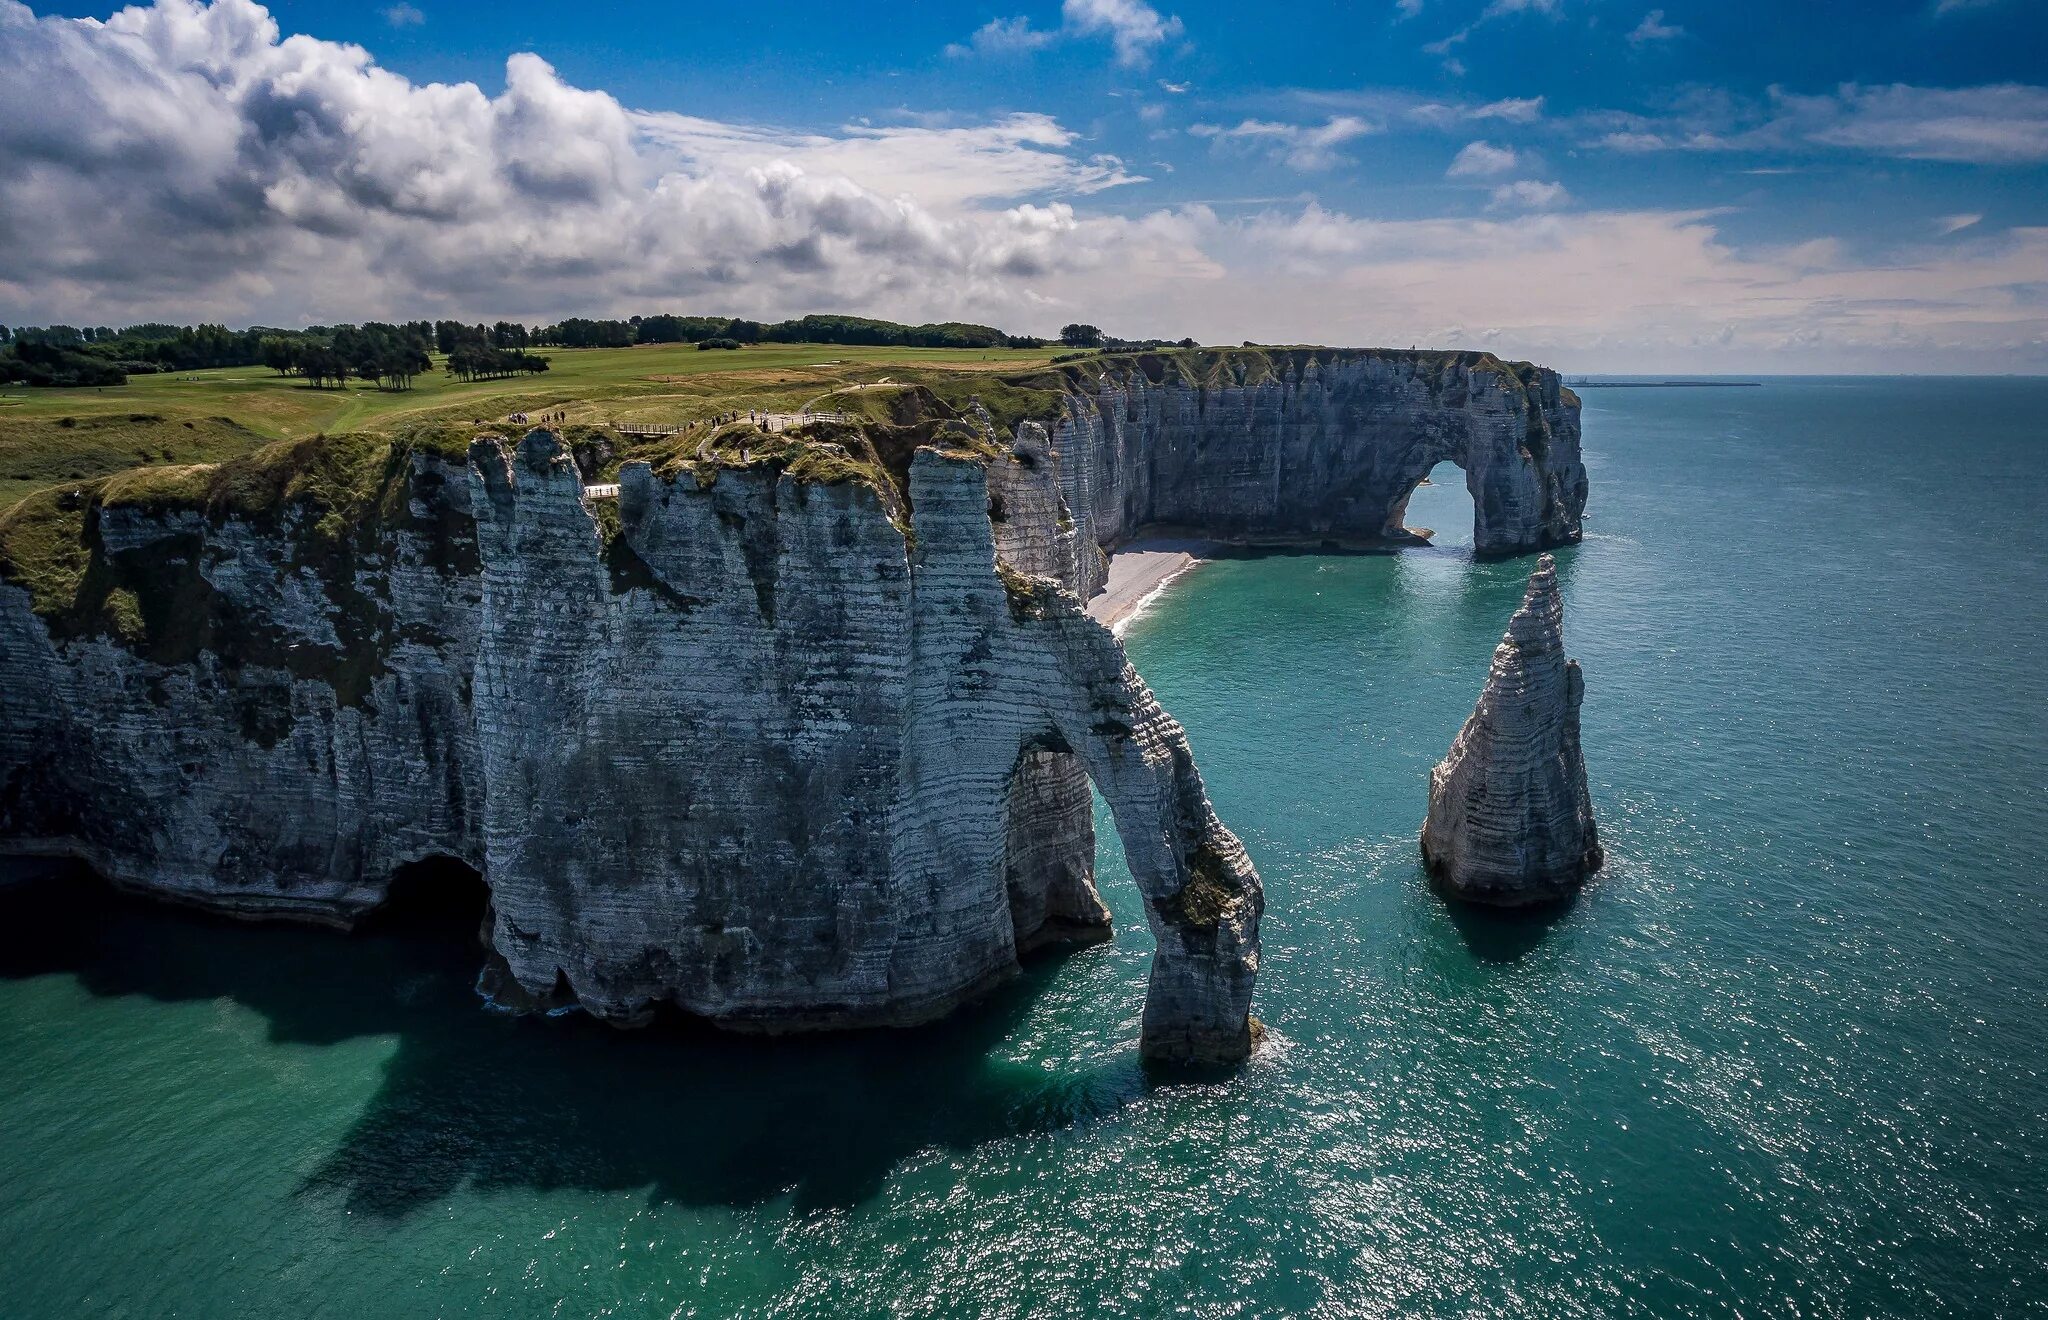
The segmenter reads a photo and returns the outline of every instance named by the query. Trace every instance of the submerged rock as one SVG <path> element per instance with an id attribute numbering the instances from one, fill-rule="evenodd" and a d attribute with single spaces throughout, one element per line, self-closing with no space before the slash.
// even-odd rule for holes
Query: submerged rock
<path id="1" fill-rule="evenodd" d="M 1439 887 L 1451 897 L 1495 906 L 1522 906 L 1558 899 L 1575 891 L 1604 862 L 1590 803 L 1580 740 L 1580 709 L 1584 684 L 1578 664 L 1564 656 L 1561 603 L 1552 556 L 1544 554 L 1493 658 L 1488 679 L 1475 710 L 1432 775 L 1428 814 L 1421 835 L 1422 857 Z"/>

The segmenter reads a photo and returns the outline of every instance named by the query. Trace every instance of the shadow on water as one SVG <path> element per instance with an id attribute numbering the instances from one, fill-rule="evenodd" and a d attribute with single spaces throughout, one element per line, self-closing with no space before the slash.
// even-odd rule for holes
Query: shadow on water
<path id="1" fill-rule="evenodd" d="M 737 1037 L 686 1021 L 625 1033 L 585 1019 L 511 1019 L 486 1013 L 475 994 L 479 908 L 430 904 L 386 918 L 372 935 L 246 925 L 119 896 L 81 866 L 0 863 L 19 878 L 0 885 L 0 980 L 67 973 L 97 996 L 142 996 L 164 1002 L 228 998 L 265 1016 L 273 1042 L 320 1045 L 366 1035 L 395 1035 L 398 1044 L 374 1100 L 301 1190 L 341 1193 L 350 1211 L 394 1219 L 441 1200 L 462 1186 L 631 1190 L 687 1204 L 744 1206 L 787 1195 L 799 1209 L 851 1206 L 874 1196 L 893 1167 L 922 1149 L 966 1149 L 1013 1136 L 1053 1131 L 1113 1114 L 1151 1086 L 1134 1049 L 1105 1066 L 1048 1070 L 1009 1061 L 996 1050 L 1051 979 L 1059 959 L 1032 959 L 1022 976 L 981 1003 L 929 1028 L 778 1039 Z"/>
<path id="2" fill-rule="evenodd" d="M 1577 894 L 1548 903 L 1510 909 L 1497 908 L 1446 899 L 1438 896 L 1470 954 L 1481 963 L 1501 965 L 1518 962 L 1539 947 L 1551 930 L 1561 923 L 1577 905 Z"/>

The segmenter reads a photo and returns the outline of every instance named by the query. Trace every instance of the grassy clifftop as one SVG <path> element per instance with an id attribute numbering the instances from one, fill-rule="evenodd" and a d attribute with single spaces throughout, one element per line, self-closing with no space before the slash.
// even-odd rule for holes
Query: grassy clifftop
<path id="1" fill-rule="evenodd" d="M 1453 365 L 1495 366 L 1533 384 L 1536 368 L 1500 362 L 1489 354 L 1262 346 L 1096 354 L 1055 363 L 1056 351 L 859 348 L 839 345 L 765 345 L 736 352 L 702 352 L 689 345 L 653 345 L 629 349 L 551 350 L 552 370 L 533 379 L 464 382 L 431 372 L 414 389 L 393 393 L 365 385 L 320 390 L 256 367 L 137 377 L 125 386 L 96 390 L 0 391 L 0 510 L 32 491 L 96 478 L 134 467 L 178 467 L 223 462 L 275 441 L 327 434 L 398 434 L 432 428 L 512 427 L 512 415 L 556 416 L 568 427 L 609 428 L 613 423 L 700 428 L 725 415 L 810 410 L 848 414 L 857 421 L 900 427 L 963 411 L 975 397 L 1005 430 L 1026 419 L 1056 420 L 1068 394 L 1092 391 L 1113 376 L 1209 387 L 1253 385 L 1299 374 L 1309 362 L 1376 356 L 1411 363 L 1415 371 L 1437 375 Z"/>
<path id="2" fill-rule="evenodd" d="M 722 469 L 766 467 L 805 482 L 870 484 L 896 517 L 906 508 L 911 455 L 927 443 L 991 456 L 1001 450 L 977 418 L 985 410 L 1001 435 L 1028 418 L 1054 423 L 1073 400 L 1122 381 L 1201 388 L 1254 387 L 1359 358 L 1383 359 L 1437 387 L 1453 372 L 1495 372 L 1530 389 L 1545 383 L 1539 369 L 1488 354 L 1302 347 L 1254 347 L 1095 354 L 1055 363 L 1045 354 L 849 349 L 838 346 L 779 346 L 758 354 L 590 350 L 609 362 L 541 383 L 519 383 L 521 411 L 566 416 L 554 425 L 589 480 L 610 479 L 624 461 L 646 460 L 661 474 L 714 482 Z M 134 587 L 93 572 L 96 512 L 134 510 L 275 523 L 292 513 L 301 557 L 318 572 L 340 572 L 348 550 L 401 513 L 410 456 L 429 452 L 459 465 L 479 434 L 518 435 L 524 424 L 461 415 L 483 411 L 481 394 L 419 412 L 390 412 L 383 428 L 273 440 L 230 416 L 132 412 L 22 416 L 0 400 L 0 477 L 30 491 L 10 508 L 0 504 L 0 578 L 26 588 L 40 613 L 74 630 L 121 630 L 135 622 L 120 593 Z M 795 413 L 806 409 L 829 418 L 771 434 L 747 420 L 748 411 Z M 643 438 L 601 423 L 606 417 L 678 428 L 673 433 Z M 532 396 L 526 392 L 560 385 L 600 397 Z M 1532 412 L 1531 447 L 1542 446 L 1541 419 Z M 679 375 L 646 367 L 675 367 L 677 358 L 691 367 Z"/>

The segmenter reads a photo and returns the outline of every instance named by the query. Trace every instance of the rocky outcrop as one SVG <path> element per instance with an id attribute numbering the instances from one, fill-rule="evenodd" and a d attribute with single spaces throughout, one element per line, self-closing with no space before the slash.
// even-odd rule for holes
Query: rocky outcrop
<path id="1" fill-rule="evenodd" d="M 1488 679 L 1474 711 L 1431 777 L 1428 815 L 1420 837 L 1424 860 L 1438 886 L 1451 897 L 1496 906 L 1521 906 L 1552 901 L 1574 892 L 1603 862 L 1589 797 L 1580 740 L 1581 671 L 1564 653 L 1562 607 L 1553 559 L 1546 553 L 1531 578 L 1527 593 L 1493 656 Z"/>
<path id="2" fill-rule="evenodd" d="M 36 496 L 0 518 L 0 848 L 77 854 L 126 887 L 239 915 L 352 924 L 387 900 L 395 872 L 430 857 L 467 863 L 491 893 L 482 991 L 513 1011 L 577 1008 L 626 1024 L 670 1005 L 733 1028 L 768 1031 L 914 1023 L 940 1015 L 1011 974 L 1034 946 L 1108 938 L 1110 917 L 1095 886 L 1090 784 L 1107 800 L 1158 946 L 1142 1026 L 1146 1054 L 1178 1062 L 1240 1059 L 1250 1048 L 1262 891 L 1243 849 L 1212 811 L 1183 734 L 1081 602 L 1101 584 L 1105 548 L 1150 522 L 1249 539 L 1395 538 L 1407 492 L 1440 457 L 1463 462 L 1479 500 L 1482 549 L 1521 550 L 1576 538 L 1584 492 L 1574 399 L 1547 373 L 1478 355 L 1262 350 L 1104 358 L 1000 384 L 1005 419 L 906 391 L 900 417 L 806 437 L 743 435 L 620 467 L 616 503 L 584 489 L 603 453 L 567 453 L 558 437 L 344 437 L 282 445 L 217 468 L 149 470 Z"/>
<path id="3" fill-rule="evenodd" d="M 414 452 L 356 514 L 361 533 L 330 544 L 294 506 L 269 516 L 101 502 L 79 512 L 80 568 L 65 609 L 41 608 L 24 585 L 0 584 L 0 836 L 9 847 L 79 854 L 126 886 L 235 913 L 351 923 L 382 901 L 394 870 L 427 856 L 471 863 L 491 891 L 485 993 L 515 1011 L 573 1007 L 629 1024 L 668 1004 L 734 1028 L 770 1031 L 916 1023 L 942 1014 L 1015 972 L 1019 953 L 1047 940 L 1106 937 L 1086 810 L 1091 779 L 1110 803 L 1159 946 L 1142 1028 L 1148 1058 L 1222 1062 L 1248 1053 L 1261 895 L 1245 852 L 1210 808 L 1183 734 L 1071 593 L 997 557 L 1001 538 L 1024 560 L 1072 531 L 1022 526 L 1058 502 L 1048 456 L 995 448 L 924 447 L 907 472 L 910 524 L 899 527 L 873 483 L 807 480 L 769 465 L 656 475 L 644 462 L 624 467 L 614 521 L 551 434 L 535 431 L 516 445 L 481 440 L 463 463 Z M 122 599 L 146 603 L 145 617 L 117 627 Z"/>
<path id="4" fill-rule="evenodd" d="M 1072 367 L 1067 403 L 1050 427 L 1066 499 L 1089 544 L 1111 547 L 1149 526 L 1183 529 L 1226 541 L 1414 542 L 1402 521 L 1411 492 L 1437 463 L 1450 460 L 1464 470 L 1475 508 L 1474 549 L 1485 557 L 1528 553 L 1578 541 L 1588 484 L 1580 453 L 1579 403 L 1555 372 L 1477 354 L 1315 349 L 1113 357 L 1090 373 Z M 1076 585 L 1085 599 L 1101 586 L 1101 560 L 1083 559 Z"/>

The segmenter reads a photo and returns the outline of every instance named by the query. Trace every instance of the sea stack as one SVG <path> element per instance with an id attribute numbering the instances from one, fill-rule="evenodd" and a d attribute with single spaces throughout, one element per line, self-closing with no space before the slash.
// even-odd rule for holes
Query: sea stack
<path id="1" fill-rule="evenodd" d="M 1424 861 L 1439 888 L 1449 896 L 1474 903 L 1510 907 L 1544 903 L 1570 895 L 1604 862 L 1590 803 L 1580 742 L 1581 670 L 1564 652 L 1561 604 L 1553 557 L 1542 555 L 1524 599 L 1495 652 L 1485 689 L 1446 757 L 1432 772 L 1428 813 L 1420 838 Z"/>

